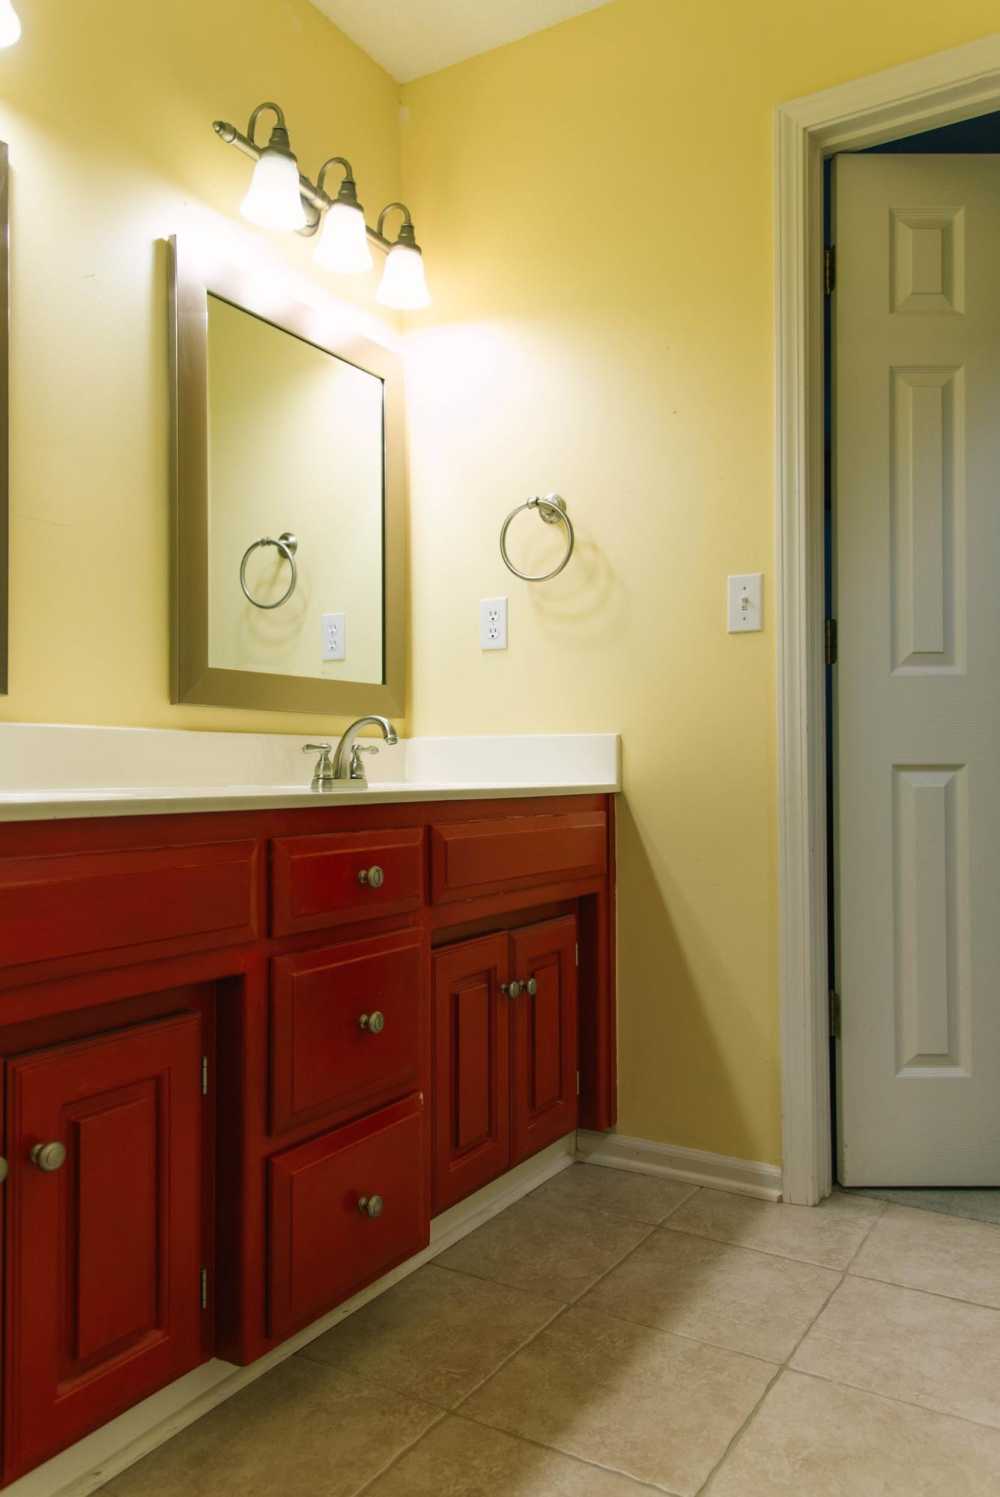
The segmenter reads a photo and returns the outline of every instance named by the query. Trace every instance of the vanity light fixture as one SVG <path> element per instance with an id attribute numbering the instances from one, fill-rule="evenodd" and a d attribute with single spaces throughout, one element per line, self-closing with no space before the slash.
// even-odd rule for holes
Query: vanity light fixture
<path id="1" fill-rule="evenodd" d="M 300 173 L 290 146 L 284 114 L 279 105 L 267 101 L 253 109 L 245 135 L 229 122 L 216 121 L 212 127 L 221 140 L 236 147 L 255 162 L 253 179 L 241 206 L 242 215 L 259 226 L 318 236 L 314 258 L 319 267 L 344 275 L 367 271 L 373 266 L 368 242 L 376 244 L 387 256 L 376 299 L 383 305 L 399 310 L 414 310 L 430 305 L 421 249 L 417 243 L 410 212 L 405 204 L 393 202 L 381 211 L 375 230 L 366 223 L 351 165 L 343 156 L 332 156 L 322 165 L 315 185 Z M 265 111 L 273 112 L 276 122 L 267 147 L 261 147 L 254 138 L 258 116 Z M 382 233 L 386 215 L 397 209 L 404 217 L 395 242 Z M 335 199 L 325 189 L 326 172 L 333 166 L 341 167 L 344 174 Z M 0 0 L 0 11 L 10 1 Z"/>
<path id="2" fill-rule="evenodd" d="M 11 0 L 0 0 L 0 48 L 7 48 L 15 44 L 20 38 L 22 31 L 20 19 Z"/>

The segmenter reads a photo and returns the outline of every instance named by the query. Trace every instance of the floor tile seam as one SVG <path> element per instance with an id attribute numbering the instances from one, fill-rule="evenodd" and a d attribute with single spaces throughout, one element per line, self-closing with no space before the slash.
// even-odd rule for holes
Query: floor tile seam
<path id="1" fill-rule="evenodd" d="M 570 1460 L 595 1470 L 623 1477 L 643 1489 L 659 1493 L 664 1497 L 683 1497 L 677 1490 L 658 1483 L 647 1481 L 617 1466 L 612 1466 L 585 1457 L 561 1447 L 488 1422 L 471 1413 L 454 1409 L 453 1415 L 479 1428 L 488 1429 L 541 1450 L 558 1454 Z"/>
<path id="2" fill-rule="evenodd" d="M 845 1272 L 849 1271 L 851 1267 L 858 1257 L 878 1223 L 882 1221 L 887 1211 L 887 1203 L 882 1203 L 883 1208 L 872 1220 L 844 1267 Z"/>
<path id="3" fill-rule="evenodd" d="M 926 1403 L 921 1403 L 855 1383 L 827 1376 L 814 1370 L 788 1366 L 781 1371 L 809 1378 L 823 1384 L 857 1392 L 926 1414 L 935 1414 L 945 1418 L 954 1419 L 975 1428 L 991 1430 L 1000 1436 L 1000 1425 L 988 1423 L 954 1411 L 936 1408 Z"/>
<path id="4" fill-rule="evenodd" d="M 706 1477 L 696 1493 L 696 1497 L 707 1497 L 717 1476 L 757 1417 L 771 1391 L 776 1385 L 784 1370 L 783 1366 L 775 1366 L 773 1375 L 762 1390 L 758 1398 L 728 1442 L 725 1449 Z"/>
<path id="5" fill-rule="evenodd" d="M 415 1449 L 448 1416 L 446 1410 L 435 1409 L 436 1417 L 421 1433 L 408 1443 L 377 1472 L 352 1491 L 349 1497 L 360 1497 L 371 1489 L 373 1485 L 387 1475 L 401 1459 Z"/>
<path id="6" fill-rule="evenodd" d="M 846 1265 L 823 1263 L 818 1260 L 749 1245 L 744 1243 L 702 1232 L 694 1232 L 687 1228 L 670 1226 L 669 1219 L 663 1229 L 682 1235 L 718 1243 L 725 1246 L 737 1247 L 785 1262 L 796 1262 L 842 1275 L 847 1271 Z M 853 1261 L 854 1252 L 849 1261 Z"/>
<path id="7" fill-rule="evenodd" d="M 559 1319 L 566 1313 L 570 1306 L 564 1303 L 554 1307 L 553 1313 L 548 1319 L 507 1355 L 449 1408 L 449 1412 L 455 1413 L 460 1409 L 478 1392 L 504 1369 L 512 1360 L 523 1352 Z"/>
<path id="8" fill-rule="evenodd" d="M 966 1305 L 992 1311 L 1000 1316 L 1000 1305 L 988 1303 L 982 1300 L 977 1300 L 955 1294 L 950 1294 L 894 1279 L 882 1277 L 872 1273 L 864 1273 L 850 1268 L 845 1271 L 844 1276 L 857 1280 L 882 1284 L 920 1294 L 948 1303 Z"/>
<path id="9" fill-rule="evenodd" d="M 465 1268 L 457 1268 L 430 1260 L 423 1267 L 434 1266 L 443 1272 L 463 1278 L 468 1278 L 479 1283 L 489 1283 L 515 1294 L 539 1301 L 543 1301 L 558 1309 L 565 1308 L 571 1301 L 559 1299 L 554 1296 L 527 1289 L 522 1286 Z"/>
<path id="10" fill-rule="evenodd" d="M 599 1273 L 586 1287 L 581 1290 L 567 1303 L 568 1307 L 575 1306 L 600 1283 L 612 1273 L 625 1264 L 642 1245 L 650 1239 L 654 1232 L 659 1230 L 655 1227 L 648 1227 L 641 1238 L 629 1248 L 607 1268 Z"/>
<path id="11" fill-rule="evenodd" d="M 755 1361 L 780 1369 L 787 1365 L 787 1360 L 757 1352 L 752 1352 L 688 1332 L 633 1318 L 617 1311 L 609 1311 L 599 1306 L 592 1306 L 586 1303 L 587 1296 L 567 1308 L 578 1309 L 601 1316 L 605 1320 L 616 1321 L 629 1327 L 649 1331 L 661 1336 L 672 1337 L 697 1345 L 708 1347 L 725 1353 Z M 801 1341 L 796 1341 L 796 1351 Z"/>
<path id="12" fill-rule="evenodd" d="M 810 1321 L 787 1358 L 782 1365 L 786 1368 L 790 1367 L 792 1360 L 797 1354 L 804 1342 L 814 1329 L 818 1321 L 825 1311 L 833 1298 L 843 1286 L 847 1277 L 846 1270 L 841 1273 L 837 1284 L 835 1284 L 814 1317 Z"/>
<path id="13" fill-rule="evenodd" d="M 616 1220 L 626 1221 L 638 1226 L 648 1226 L 658 1230 L 676 1212 L 689 1202 L 702 1188 L 696 1185 L 689 1185 L 686 1193 L 661 1217 L 651 1222 L 646 1218 L 639 1217 L 622 1210 L 589 1204 L 569 1203 L 568 1209 L 597 1216 L 606 1216 Z M 524 1202 L 531 1202 L 535 1196 L 544 1191 L 551 1182 L 543 1182 L 536 1191 L 520 1199 Z M 562 1175 L 554 1177 L 558 1180 Z M 627 1172 L 635 1174 L 639 1172 Z"/>

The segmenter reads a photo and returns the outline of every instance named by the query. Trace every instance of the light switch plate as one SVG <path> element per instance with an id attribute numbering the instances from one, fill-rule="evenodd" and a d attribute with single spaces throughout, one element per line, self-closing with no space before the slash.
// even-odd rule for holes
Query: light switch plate
<path id="1" fill-rule="evenodd" d="M 763 573 L 731 575 L 727 580 L 727 598 L 728 632 L 734 633 L 760 631 L 763 627 L 762 594 Z"/>
<path id="2" fill-rule="evenodd" d="M 480 600 L 480 644 L 482 650 L 505 650 L 507 646 L 507 597 Z"/>
<path id="3" fill-rule="evenodd" d="M 321 615 L 322 641 L 322 652 L 321 657 L 323 661 L 346 660 L 346 614 L 342 612 L 334 612 Z"/>

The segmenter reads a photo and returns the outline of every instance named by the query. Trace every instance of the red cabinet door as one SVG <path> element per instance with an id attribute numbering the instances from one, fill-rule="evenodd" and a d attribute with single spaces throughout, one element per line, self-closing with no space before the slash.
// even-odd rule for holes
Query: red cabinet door
<path id="1" fill-rule="evenodd" d="M 510 1005 L 500 988 L 508 979 L 509 937 L 504 933 L 462 943 L 437 953 L 434 960 L 434 1019 L 433 1210 L 436 1215 L 506 1171 L 510 1157 Z"/>
<path id="2" fill-rule="evenodd" d="M 568 916 L 521 929 L 512 935 L 511 976 L 522 985 L 519 995 L 512 1001 L 511 1165 L 516 1164 L 574 1130 L 577 1124 L 577 1015 L 576 918 Z"/>
<path id="3" fill-rule="evenodd" d="M 429 1239 L 423 1098 L 418 1093 L 376 1113 L 279 1154 L 268 1161 L 269 1195 L 269 1327 L 271 1335 L 282 1340 L 425 1247 Z"/>
<path id="4" fill-rule="evenodd" d="M 9 1482 L 205 1360 L 201 1319 L 203 1101 L 200 1082 L 202 1041 L 200 1016 L 186 1014 L 23 1056 L 7 1065 L 8 1180 L 4 1478 Z M 43 1145 L 55 1145 L 46 1156 L 34 1152 Z"/>

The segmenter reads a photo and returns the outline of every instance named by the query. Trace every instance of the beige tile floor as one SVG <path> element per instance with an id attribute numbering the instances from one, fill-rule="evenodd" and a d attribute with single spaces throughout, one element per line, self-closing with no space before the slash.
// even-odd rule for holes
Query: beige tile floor
<path id="1" fill-rule="evenodd" d="M 631 1497 L 652 1490 L 688 1497 L 993 1497 L 1000 1492 L 1000 1225 L 909 1209 L 872 1197 L 839 1193 L 813 1211 L 577 1163 L 442 1255 L 103 1488 L 107 1497 L 493 1497 Z"/>

